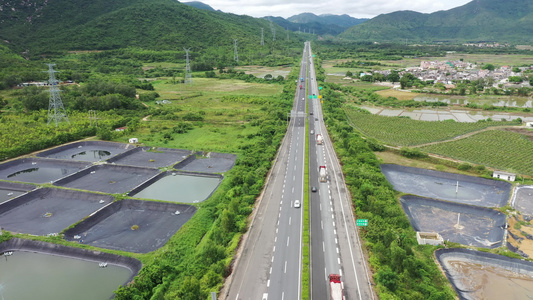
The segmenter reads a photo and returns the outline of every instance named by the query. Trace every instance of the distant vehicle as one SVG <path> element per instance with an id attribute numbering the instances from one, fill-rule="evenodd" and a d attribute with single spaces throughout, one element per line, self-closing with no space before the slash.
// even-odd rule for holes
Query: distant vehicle
<path id="1" fill-rule="evenodd" d="M 310 115 L 313 115 L 313 112 L 310 112 Z"/>
<path id="2" fill-rule="evenodd" d="M 317 190 L 317 188 L 313 186 L 311 189 L 312 192 L 316 192 Z"/>
<path id="3" fill-rule="evenodd" d="M 342 300 L 343 298 L 343 291 L 342 284 L 340 279 L 340 275 L 336 274 L 331 274 L 329 275 L 330 289 L 330 299 L 333 300 Z"/>
<path id="4" fill-rule="evenodd" d="M 314 134 L 314 130 L 311 130 L 310 133 L 312 136 Z"/>
<path id="5" fill-rule="evenodd" d="M 303 85 L 300 85 L 300 89 L 303 89 Z"/>
<path id="6" fill-rule="evenodd" d="M 318 121 L 318 118 L 315 118 L 315 121 Z"/>
<path id="7" fill-rule="evenodd" d="M 302 76 L 301 81 L 302 82 L 304 82 L 304 78 Z"/>
<path id="8" fill-rule="evenodd" d="M 320 182 L 327 182 L 326 166 L 319 166 L 319 178 Z"/>
<path id="9" fill-rule="evenodd" d="M 294 202 L 294 206 L 295 208 L 299 208 L 300 206 L 301 205 L 299 200 L 295 200 Z"/>
<path id="10" fill-rule="evenodd" d="M 322 145 L 323 143 L 323 138 L 321 134 L 317 134 L 316 136 L 316 140 L 318 145 Z"/>

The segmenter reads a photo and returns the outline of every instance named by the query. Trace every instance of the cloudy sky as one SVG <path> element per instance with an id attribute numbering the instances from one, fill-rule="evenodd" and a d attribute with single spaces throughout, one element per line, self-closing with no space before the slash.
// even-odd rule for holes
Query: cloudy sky
<path id="1" fill-rule="evenodd" d="M 324 14 L 347 14 L 356 18 L 371 18 L 381 14 L 402 10 L 411 10 L 424 13 L 429 13 L 441 10 L 446 10 L 466 4 L 473 0 L 196 0 L 209 5 L 215 9 L 231 13 L 256 17 L 273 16 L 280 16 L 285 18 L 305 12 L 311 12 L 317 15 Z M 183 2 L 189 2 L 194 0 L 187 0 Z"/>

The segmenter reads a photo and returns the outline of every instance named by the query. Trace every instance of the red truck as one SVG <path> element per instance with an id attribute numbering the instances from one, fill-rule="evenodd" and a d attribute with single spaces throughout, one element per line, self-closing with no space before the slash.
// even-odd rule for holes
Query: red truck
<path id="1" fill-rule="evenodd" d="M 343 290 L 340 275 L 336 274 L 330 274 L 329 276 L 330 290 L 330 299 L 333 300 L 342 300 L 344 299 L 343 294 Z"/>

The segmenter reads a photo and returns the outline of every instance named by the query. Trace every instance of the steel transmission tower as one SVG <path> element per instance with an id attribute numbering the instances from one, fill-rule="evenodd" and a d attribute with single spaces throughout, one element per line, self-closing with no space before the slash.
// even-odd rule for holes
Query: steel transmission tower
<path id="1" fill-rule="evenodd" d="M 273 24 L 272 20 L 269 19 L 270 23 L 270 27 L 272 32 L 273 37 L 273 41 L 277 40 L 276 39 L 275 35 L 276 33 L 275 28 Z"/>
<path id="2" fill-rule="evenodd" d="M 263 46 L 264 44 L 264 28 L 261 28 L 261 41 L 260 45 Z"/>
<path id="3" fill-rule="evenodd" d="M 50 94 L 49 101 L 48 120 L 47 125 L 54 121 L 57 128 L 58 123 L 64 120 L 69 124 L 69 121 L 61 99 L 59 93 L 60 91 L 58 87 L 58 81 L 55 77 L 55 73 L 58 72 L 53 69 L 54 64 L 46 64 L 49 66 L 49 70 L 44 72 L 49 72 L 49 82 L 50 88 L 49 90 Z"/>
<path id="4" fill-rule="evenodd" d="M 237 43 L 237 39 L 234 39 L 234 59 L 238 64 L 239 58 L 238 59 Z"/>
<path id="5" fill-rule="evenodd" d="M 192 84 L 192 77 L 190 63 L 189 56 L 189 52 L 190 48 L 187 49 L 183 48 L 185 50 L 186 54 L 186 63 L 185 74 L 184 83 L 187 84 Z"/>

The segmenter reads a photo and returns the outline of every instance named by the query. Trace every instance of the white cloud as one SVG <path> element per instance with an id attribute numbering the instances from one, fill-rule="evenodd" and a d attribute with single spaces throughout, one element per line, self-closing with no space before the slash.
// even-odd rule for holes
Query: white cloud
<path id="1" fill-rule="evenodd" d="M 323 14 L 337 14 L 335 15 L 347 14 L 356 18 L 371 18 L 381 14 L 389 13 L 402 10 L 411 10 L 424 13 L 429 13 L 441 10 L 446 10 L 463 5 L 471 1 L 469 0 L 331 0 L 329 1 L 319 0 L 214 0 L 199 0 L 202 2 L 209 5 L 215 9 L 225 12 L 256 17 L 271 16 L 280 16 L 285 18 L 305 12 L 310 12 L 318 15 Z"/>

